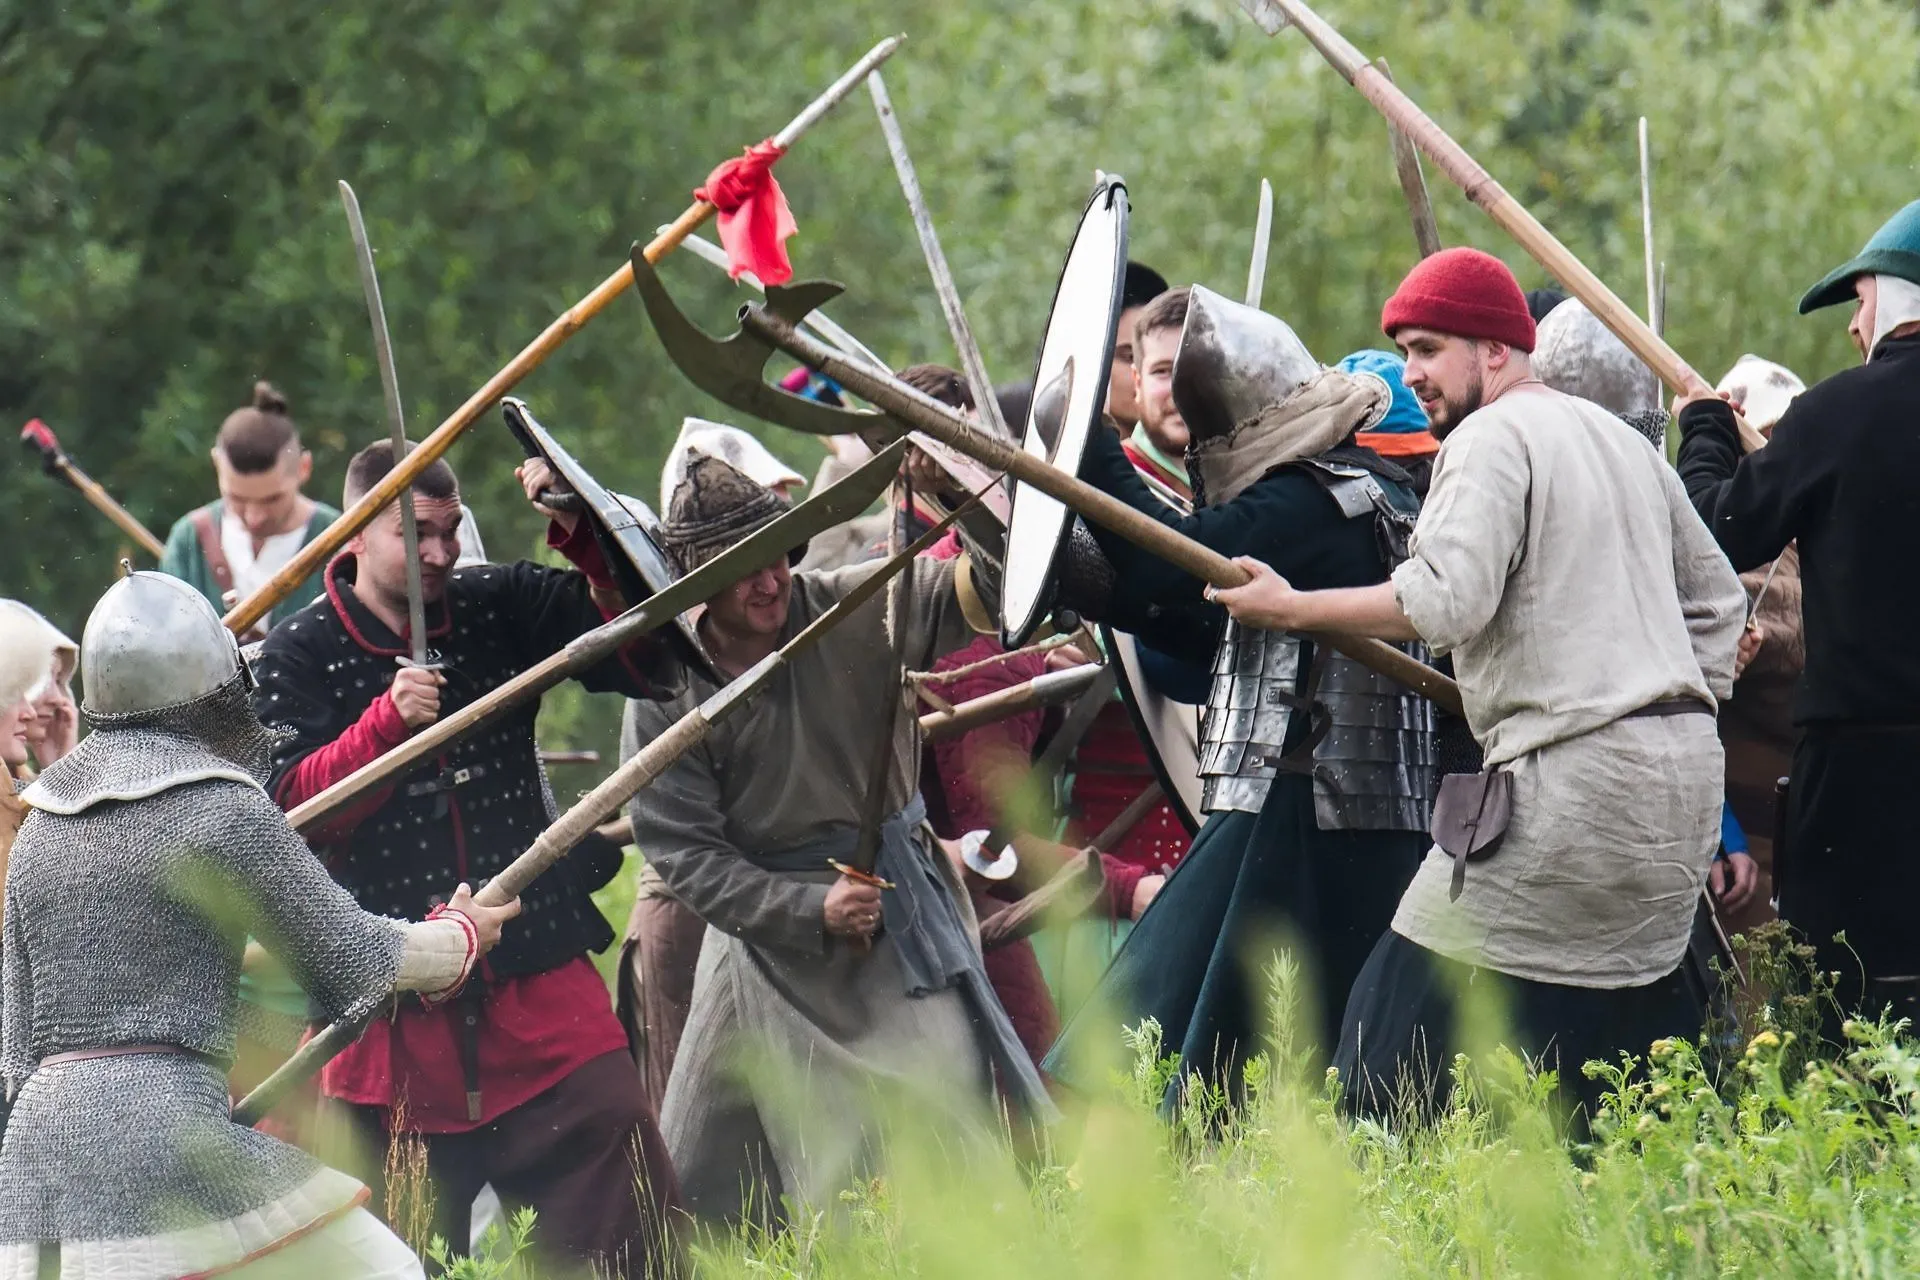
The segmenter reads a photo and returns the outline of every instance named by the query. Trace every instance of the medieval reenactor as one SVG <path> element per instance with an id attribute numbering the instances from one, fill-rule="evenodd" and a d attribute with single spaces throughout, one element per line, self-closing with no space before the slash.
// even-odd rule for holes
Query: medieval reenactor
<path id="1" fill-rule="evenodd" d="M 71 751 L 78 743 L 78 709 L 70 685 L 78 670 L 78 646 L 35 609 L 17 600 L 0 600 L 0 670 L 5 670 L 5 684 L 0 686 L 0 705 L 12 706 L 13 700 L 3 697 L 17 682 L 25 680 L 24 700 L 31 704 L 32 715 L 23 721 L 32 766 L 42 769 Z M 23 768 L 29 761 L 15 762 L 15 768 Z"/>
<path id="2" fill-rule="evenodd" d="M 1802 612 L 1802 588 L 1797 545 L 1790 543 L 1773 562 L 1742 573 L 1751 618 L 1761 637 L 1757 651 L 1736 677 L 1732 698 L 1721 709 L 1718 728 L 1727 758 L 1726 791 L 1728 806 L 1746 841 L 1756 872 L 1756 888 L 1743 904 L 1723 912 L 1728 932 L 1739 932 L 1776 918 L 1773 848 L 1779 805 L 1778 780 L 1788 777 L 1796 735 L 1793 702 L 1807 661 Z M 1782 365 L 1748 354 L 1741 357 L 1715 387 L 1766 440 L 1794 398 L 1806 390 L 1803 380 Z"/>
<path id="3" fill-rule="evenodd" d="M 1559 1069 L 1560 1082 L 1592 1106 L 1602 1086 L 1582 1076 L 1581 1064 L 1700 1030 L 1701 1009 L 1681 969 L 1720 825 L 1722 763 L 1712 712 L 1731 687 L 1745 596 L 1657 449 L 1605 408 L 1546 388 L 1529 367 L 1537 330 L 1516 280 L 1496 257 L 1456 248 L 1425 258 L 1385 304 L 1382 327 L 1408 354 L 1407 377 L 1443 444 L 1408 558 L 1385 583 L 1356 590 L 1301 590 L 1252 560 L 1253 582 L 1218 595 L 1243 626 L 1337 630 L 1426 643 L 1452 655 L 1467 716 L 1485 750 L 1486 773 L 1447 778 L 1433 819 L 1437 840 L 1352 990 L 1336 1061 L 1353 1106 L 1375 1114 L 1393 1107 L 1404 1084 L 1415 1108 L 1434 1105 L 1450 1077 L 1458 996 L 1478 974 L 1498 974 L 1510 993 L 1514 1047 Z"/>
<path id="4" fill-rule="evenodd" d="M 268 382 L 257 382 L 250 403 L 231 412 L 222 423 L 211 452 L 220 498 L 179 518 L 169 532 L 159 569 L 188 582 L 219 611 L 259 590 L 316 535 L 338 519 L 341 512 L 303 493 L 312 473 L 312 456 L 304 447 L 284 396 Z M 318 575 L 290 592 L 268 617 L 266 627 L 276 624 L 322 594 Z"/>
<path id="5" fill-rule="evenodd" d="M 1147 304 L 1168 291 L 1168 282 L 1159 272 L 1142 263 L 1128 260 L 1124 268 L 1105 412 L 1122 433 L 1132 433 L 1141 418 L 1139 376 L 1139 356 L 1134 337 L 1136 322 Z M 1014 429 L 1026 421 L 1026 413 L 1002 417 Z"/>
<path id="6" fill-rule="evenodd" d="M 978 601 L 962 601 L 974 581 L 970 557 L 917 563 L 910 590 L 901 592 L 896 652 L 881 599 L 857 611 L 774 677 L 753 703 L 718 727 L 630 805 L 635 840 L 675 897 L 707 922 L 691 1006 L 662 1112 L 662 1128 L 693 1212 L 720 1221 L 778 1215 L 785 1201 L 826 1210 L 870 1162 L 879 1139 L 876 1091 L 902 1090 L 962 1134 L 973 1133 L 997 1070 L 1018 1109 L 1043 1116 L 1051 1106 L 982 970 L 972 915 L 949 860 L 927 829 L 916 783 L 921 742 L 913 717 L 888 715 L 899 692 L 896 661 L 916 670 L 970 638 L 964 615 L 988 616 Z M 722 676 L 735 677 L 772 652 L 886 562 L 812 573 L 776 561 L 708 601 L 697 626 L 707 653 Z M 666 514 L 662 539 L 688 572 L 783 513 L 784 500 L 719 459 L 696 455 Z M 670 701 L 630 703 L 628 745 L 651 741 L 714 690 L 696 673 L 686 693 Z"/>
<path id="7" fill-rule="evenodd" d="M 1316 1007 L 1306 1012 L 1310 1040 L 1330 1049 L 1347 989 L 1388 919 L 1425 846 L 1431 742 L 1428 704 L 1355 663 L 1298 637 L 1227 624 L 1211 659 L 1212 687 L 1202 719 L 1200 763 L 1206 821 L 1186 858 L 1127 940 L 1094 1000 L 1070 1025 L 1046 1065 L 1058 1077 L 1077 1084 L 1075 1037 L 1115 1038 L 1119 1027 L 1155 1018 L 1187 1071 L 1232 1080 L 1254 1052 L 1266 998 L 1261 974 L 1246 970 L 1249 949 L 1285 929 L 1302 944 Z M 1195 512 L 1182 518 L 1155 498 L 1112 439 L 1094 432 L 1080 468 L 1082 478 L 1223 554 L 1276 556 L 1292 573 L 1326 587 L 1382 583 L 1404 549 L 1417 507 L 1404 472 L 1352 440 L 1381 420 L 1390 396 L 1380 379 L 1323 368 L 1283 321 L 1194 286 L 1173 377 L 1173 394 L 1193 439 L 1186 461 L 1195 483 Z M 1098 528 L 1092 533 L 1126 591 L 1115 591 L 1115 606 L 1165 612 L 1199 607 L 1203 584 Z"/>
<path id="8" fill-rule="evenodd" d="M 363 1184 L 229 1118 L 226 1070 L 233 1051 L 235 985 L 246 935 L 262 939 L 332 1017 L 366 1016 L 397 990 L 449 999 L 518 907 L 480 908 L 464 883 L 421 924 L 364 912 L 328 876 L 265 793 L 273 737 L 253 716 L 239 651 L 211 605 L 188 586 L 160 573 L 136 573 L 114 585 L 95 608 L 83 635 L 89 736 L 24 793 L 32 811 L 15 842 L 5 890 L 4 1045 L 0 1060 L 15 1107 L 0 1158 L 0 1271 L 8 1275 L 145 1276 L 280 1274 L 351 1277 L 422 1277 L 419 1261 L 366 1211 Z"/>
<path id="9" fill-rule="evenodd" d="M 610 945 L 613 933 L 589 895 L 619 869 L 620 853 L 611 844 L 577 849 L 527 890 L 523 920 L 456 1002 L 379 1019 L 323 1072 L 322 1092 L 346 1104 L 379 1152 L 397 1118 L 423 1137 L 435 1189 L 435 1231 L 457 1247 L 465 1243 L 473 1198 L 490 1182 L 505 1206 L 530 1205 L 538 1214 L 536 1244 L 548 1255 L 618 1267 L 660 1255 L 675 1185 L 604 983 L 587 954 Z M 535 506 L 551 520 L 547 540 L 578 567 L 562 571 L 524 562 L 456 569 L 461 511 L 455 474 L 437 460 L 412 486 L 428 641 L 427 665 L 398 661 L 412 652 L 406 554 L 397 504 L 379 516 L 325 570 L 325 595 L 272 631 L 263 649 L 256 705 L 263 720 L 288 734 L 274 755 L 273 796 L 292 808 L 547 657 L 621 608 L 622 594 L 585 517 Z M 501 871 L 553 821 L 556 807 L 534 743 L 537 704 L 527 704 L 470 735 L 425 766 L 370 794 L 308 834 L 336 878 L 368 910 L 419 916 L 455 876 L 479 882 Z M 665 643 L 648 639 L 591 670 L 582 682 L 589 690 L 657 697 L 679 678 Z M 384 440 L 359 452 L 349 465 L 345 497 L 351 506 L 393 468 L 393 446 Z M 530 500 L 554 482 L 549 463 L 535 459 L 519 469 Z"/>
<path id="10" fill-rule="evenodd" d="M 1920 879 L 1920 863 L 1899 853 L 1909 844 L 1902 797 L 1920 759 L 1920 680 L 1903 659 L 1920 624 L 1920 608 L 1903 592 L 1868 588 L 1903 578 L 1920 506 L 1912 481 L 1920 446 L 1912 426 L 1920 409 L 1920 204 L 1917 200 L 1889 220 L 1857 255 L 1828 274 L 1799 301 L 1801 313 L 1857 299 L 1848 331 L 1864 363 L 1811 387 L 1786 407 L 1765 447 L 1743 458 L 1733 410 L 1717 397 L 1681 401 L 1680 468 L 1689 496 L 1737 570 L 1754 571 L 1797 544 L 1805 624 L 1805 668 L 1793 716 L 1798 727 L 1782 842 L 1774 851 L 1780 913 L 1814 943 L 1821 968 L 1840 974 L 1842 1006 L 1877 1011 L 1891 1002 L 1907 1017 L 1920 1009 L 1920 946 L 1907 905 Z"/>

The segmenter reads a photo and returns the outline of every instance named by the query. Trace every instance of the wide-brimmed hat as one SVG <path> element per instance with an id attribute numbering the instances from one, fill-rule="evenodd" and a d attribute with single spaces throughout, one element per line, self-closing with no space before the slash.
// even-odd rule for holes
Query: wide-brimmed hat
<path id="1" fill-rule="evenodd" d="M 686 472 L 672 492 L 660 533 L 660 542 L 679 561 L 682 572 L 691 572 L 734 544 L 781 516 L 793 505 L 774 490 L 759 483 L 728 462 L 695 448 L 688 451 Z M 789 562 L 797 565 L 805 550 L 804 544 L 789 552 Z"/>
<path id="2" fill-rule="evenodd" d="M 1850 300 L 1854 295 L 1854 280 L 1863 275 L 1891 275 L 1920 285 L 1920 200 L 1916 200 L 1899 211 L 1877 231 L 1858 254 L 1829 273 L 1803 296 L 1797 308 L 1801 314 Z"/>

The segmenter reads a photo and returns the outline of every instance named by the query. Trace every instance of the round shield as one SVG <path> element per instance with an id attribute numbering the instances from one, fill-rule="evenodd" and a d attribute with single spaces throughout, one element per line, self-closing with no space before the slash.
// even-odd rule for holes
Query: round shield
<path id="1" fill-rule="evenodd" d="M 1154 689 L 1145 678 L 1135 637 L 1103 625 L 1100 629 L 1102 642 L 1114 659 L 1120 677 L 1118 686 L 1162 791 L 1177 818 L 1190 833 L 1197 834 L 1202 821 L 1202 786 L 1199 771 L 1199 708 L 1172 700 Z"/>
<path id="2" fill-rule="evenodd" d="M 1072 474 L 1077 472 L 1090 431 L 1098 429 L 1110 373 L 1127 256 L 1129 206 L 1124 182 L 1109 176 L 1099 183 L 1084 213 L 1062 270 L 1035 369 L 1033 398 L 1021 441 L 1026 452 Z M 1024 484 L 1016 485 L 1009 522 L 1001 605 L 1002 641 L 1009 649 L 1026 643 L 1050 609 L 1056 563 L 1074 513 L 1056 499 Z"/>

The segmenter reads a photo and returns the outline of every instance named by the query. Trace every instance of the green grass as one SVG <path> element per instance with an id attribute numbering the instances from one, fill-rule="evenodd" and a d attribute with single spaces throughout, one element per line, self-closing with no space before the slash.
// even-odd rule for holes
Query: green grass
<path id="1" fill-rule="evenodd" d="M 1112 1086 L 1060 1125 L 1040 1157 L 961 1163 L 926 1123 L 897 1117 L 888 1171 L 778 1233 L 743 1230 L 694 1245 L 697 1273 L 717 1277 L 1089 1277 L 1391 1277 L 1896 1276 L 1920 1273 L 1920 1047 L 1893 1024 L 1849 1022 L 1843 1050 L 1808 1053 L 1818 992 L 1776 998 L 1713 1063 L 1698 1045 L 1667 1041 L 1619 1064 L 1593 1064 L 1615 1087 L 1590 1134 L 1575 1142 L 1555 1101 L 1552 1077 L 1532 1070 L 1483 1031 L 1477 1052 L 1454 1061 L 1455 1097 L 1431 1126 L 1354 1124 L 1336 1106 L 1338 1084 L 1291 1042 L 1297 977 L 1285 962 L 1272 965 L 1274 1050 L 1251 1065 L 1243 1104 L 1195 1093 L 1172 1122 L 1157 1107 L 1176 1064 L 1162 1057 L 1157 1027 L 1138 1027 L 1104 1073 Z M 1804 991 L 1803 957 L 1773 935 L 1748 957 L 1774 991 Z M 1468 1015 L 1475 1026 L 1498 1027 L 1498 1010 L 1482 1005 Z M 621 923 L 625 902 L 602 904 Z"/>

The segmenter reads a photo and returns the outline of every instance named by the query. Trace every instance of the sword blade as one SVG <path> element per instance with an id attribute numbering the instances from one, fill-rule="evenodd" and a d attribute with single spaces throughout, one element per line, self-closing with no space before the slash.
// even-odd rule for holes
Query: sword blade
<path id="1" fill-rule="evenodd" d="M 341 179 L 338 187 L 355 248 L 360 282 L 368 310 L 393 450 L 393 464 L 397 469 L 411 450 L 406 435 L 396 368 L 372 251 L 356 194 L 350 184 Z M 412 663 L 420 667 L 428 664 L 424 593 L 417 524 L 411 486 L 399 491 L 398 500 L 406 562 L 406 582 Z"/>
<path id="2" fill-rule="evenodd" d="M 874 70 L 867 79 L 868 88 L 943 311 L 981 420 L 1000 436 L 1009 435 L 982 356 L 966 316 L 956 284 L 940 244 L 901 129 L 879 70 Z"/>
<path id="3" fill-rule="evenodd" d="M 1649 129 L 1647 117 L 1641 116 L 1638 121 L 1638 139 L 1644 266 L 1647 303 L 1648 326 L 1658 335 L 1662 329 L 1654 236 Z"/>
<path id="4" fill-rule="evenodd" d="M 1252 254 L 1245 296 L 1246 305 L 1258 309 L 1261 304 L 1269 252 L 1273 209 L 1273 191 L 1269 180 L 1261 178 Z"/>

